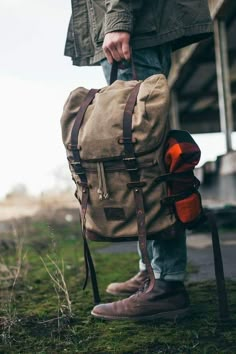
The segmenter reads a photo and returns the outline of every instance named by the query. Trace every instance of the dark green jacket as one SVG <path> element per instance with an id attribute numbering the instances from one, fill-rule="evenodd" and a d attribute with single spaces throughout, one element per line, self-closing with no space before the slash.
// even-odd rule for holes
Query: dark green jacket
<path id="1" fill-rule="evenodd" d="M 159 45 L 171 41 L 173 49 L 177 49 L 207 37 L 212 30 L 212 25 L 207 0 L 72 0 L 72 15 L 69 26 L 65 49 L 65 55 L 71 57 L 74 65 L 80 66 L 98 63 L 104 56 L 102 45 L 105 33 L 116 31 L 127 31 L 131 33 L 131 44 L 133 48 L 144 48 Z"/>

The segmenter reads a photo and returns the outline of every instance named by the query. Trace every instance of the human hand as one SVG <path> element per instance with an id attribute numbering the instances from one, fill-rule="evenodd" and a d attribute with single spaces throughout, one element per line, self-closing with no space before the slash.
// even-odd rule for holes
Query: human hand
<path id="1" fill-rule="evenodd" d="M 124 59 L 126 60 L 130 60 L 131 55 L 131 51 L 129 43 L 130 39 L 130 33 L 126 32 L 122 32 L 120 31 L 118 32 L 111 32 L 106 34 L 104 39 L 103 46 L 103 50 L 109 63 L 112 64 L 114 60 L 118 62 L 119 62 Z"/>

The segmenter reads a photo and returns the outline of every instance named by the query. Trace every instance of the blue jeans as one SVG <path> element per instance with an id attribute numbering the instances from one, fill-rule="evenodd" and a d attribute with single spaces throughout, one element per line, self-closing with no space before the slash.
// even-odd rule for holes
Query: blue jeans
<path id="1" fill-rule="evenodd" d="M 184 231 L 175 238 L 177 239 L 167 240 L 160 239 L 146 242 L 149 256 L 154 273 L 156 279 L 162 279 L 171 281 L 183 281 L 185 277 L 187 253 L 186 248 L 186 236 Z M 168 77 L 171 64 L 171 47 L 167 44 L 157 47 L 134 50 L 133 49 L 132 56 L 138 80 L 143 80 L 152 75 L 161 73 Z M 118 79 L 121 80 L 127 81 L 132 79 L 132 72 L 130 63 L 125 63 L 125 67 L 118 70 Z M 105 58 L 101 63 L 105 77 L 109 84 L 110 76 L 111 66 Z M 139 266 L 139 270 L 145 270 L 145 266 L 140 257 Z M 141 256 L 140 251 L 138 246 L 139 255 Z"/>

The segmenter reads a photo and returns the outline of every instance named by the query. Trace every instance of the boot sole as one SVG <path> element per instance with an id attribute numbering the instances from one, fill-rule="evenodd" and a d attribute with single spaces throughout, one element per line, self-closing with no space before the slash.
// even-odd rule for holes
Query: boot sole
<path id="1" fill-rule="evenodd" d="M 181 309 L 173 311 L 159 313 L 157 314 L 145 316 L 125 317 L 113 316 L 101 315 L 97 314 L 92 311 L 91 313 L 94 317 L 107 320 L 122 320 L 141 321 L 149 321 L 161 319 L 168 320 L 173 320 L 173 321 L 184 318 L 190 315 L 190 309 L 188 308 L 184 308 L 186 309 Z"/>

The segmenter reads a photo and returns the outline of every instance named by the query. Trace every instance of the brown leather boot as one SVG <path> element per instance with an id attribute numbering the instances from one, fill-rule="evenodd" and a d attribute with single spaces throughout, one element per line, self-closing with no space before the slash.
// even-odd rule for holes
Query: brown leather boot
<path id="1" fill-rule="evenodd" d="M 167 319 L 176 320 L 174 319 L 186 317 L 189 312 L 189 297 L 182 282 L 168 282 L 161 280 L 155 280 L 155 286 L 150 292 L 139 291 L 128 298 L 118 301 L 110 303 L 97 305 L 93 309 L 91 313 L 94 317 L 110 320 L 144 320 Z"/>
<path id="2" fill-rule="evenodd" d="M 140 272 L 130 279 L 124 282 L 114 283 L 109 284 L 106 290 L 107 293 L 114 295 L 131 295 L 135 293 L 141 288 L 145 285 L 144 284 L 148 279 L 148 275 L 147 271 L 140 271 Z"/>

